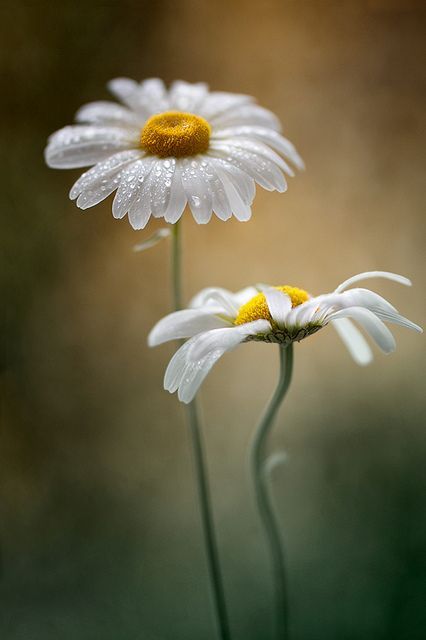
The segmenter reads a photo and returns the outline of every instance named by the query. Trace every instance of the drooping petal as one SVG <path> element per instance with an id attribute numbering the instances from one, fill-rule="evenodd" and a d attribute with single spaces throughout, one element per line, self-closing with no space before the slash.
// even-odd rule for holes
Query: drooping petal
<path id="1" fill-rule="evenodd" d="M 164 389 L 173 394 L 178 388 L 182 380 L 187 364 L 187 353 L 198 334 L 186 342 L 175 352 L 166 369 L 164 380 Z"/>
<path id="2" fill-rule="evenodd" d="M 209 157 L 209 166 L 208 170 L 209 182 L 212 195 L 212 208 L 217 217 L 222 221 L 226 221 L 232 217 L 232 211 L 230 203 L 223 184 L 215 169 L 215 166 L 210 161 L 213 159 Z"/>
<path id="3" fill-rule="evenodd" d="M 198 224 L 204 224 L 209 222 L 212 214 L 212 192 L 209 180 L 204 166 L 206 162 L 198 157 L 191 160 L 187 159 L 183 161 L 182 176 L 182 182 L 186 197 L 193 216 Z"/>
<path id="4" fill-rule="evenodd" d="M 395 273 L 383 271 L 371 271 L 365 272 L 352 276 L 339 285 L 335 290 L 336 293 L 340 293 L 356 282 L 366 279 L 375 278 L 383 278 L 391 280 L 407 286 L 411 286 L 411 281 L 407 278 L 401 275 Z"/>
<path id="5" fill-rule="evenodd" d="M 210 169 L 217 167 L 227 174 L 245 204 L 251 206 L 255 195 L 256 188 L 254 179 L 236 166 L 222 158 L 209 157 L 208 162 Z"/>
<path id="6" fill-rule="evenodd" d="M 217 175 L 221 181 L 232 211 L 237 220 L 241 221 L 248 221 L 251 217 L 251 207 L 245 203 L 240 194 L 229 177 L 223 170 L 218 167 L 214 167 Z"/>
<path id="7" fill-rule="evenodd" d="M 336 319 L 349 317 L 361 324 L 373 339 L 382 351 L 388 354 L 395 350 L 396 346 L 395 340 L 391 332 L 381 320 L 372 312 L 370 310 L 358 307 L 351 307 L 336 312 L 329 317 L 330 321 Z"/>
<path id="8" fill-rule="evenodd" d="M 332 321 L 331 323 L 349 351 L 352 357 L 359 365 L 364 366 L 370 363 L 373 358 L 372 350 L 363 336 L 349 318 L 340 318 Z"/>
<path id="9" fill-rule="evenodd" d="M 192 401 L 205 378 L 213 366 L 226 350 L 224 349 L 217 349 L 217 350 L 210 352 L 202 359 L 196 362 L 189 362 L 185 368 L 183 378 L 179 386 L 178 393 L 178 397 L 181 402 L 188 403 Z"/>
<path id="10" fill-rule="evenodd" d="M 148 336 L 148 345 L 152 347 L 163 343 L 172 340 L 191 337 L 199 333 L 214 329 L 230 326 L 230 323 L 211 312 L 198 309 L 187 309 L 175 312 L 163 318 L 154 326 Z"/>
<path id="11" fill-rule="evenodd" d="M 224 328 L 214 329 L 199 335 L 197 340 L 193 344 L 188 353 L 188 358 L 195 361 L 201 359 L 209 353 L 218 349 L 231 350 L 249 336 L 259 334 L 270 332 L 271 326 L 268 320 L 262 319 L 229 328 Z"/>
<path id="12" fill-rule="evenodd" d="M 382 320 L 388 322 L 413 330 L 419 333 L 423 333 L 423 328 L 411 321 L 407 318 L 396 312 L 390 312 L 372 308 L 371 310 Z"/>
<path id="13" fill-rule="evenodd" d="M 290 297 L 282 291 L 272 287 L 266 289 L 264 293 L 271 316 L 279 328 L 283 329 L 285 327 L 287 315 L 291 309 L 292 305 Z"/>
<path id="14" fill-rule="evenodd" d="M 81 175 L 70 190 L 69 196 L 71 200 L 77 199 L 77 206 L 82 209 L 86 209 L 100 202 L 110 195 L 119 185 L 122 169 L 132 163 L 139 159 L 143 156 L 143 152 L 136 150 L 131 150 L 118 153 L 111 156 L 106 160 L 97 164 L 89 170 Z"/>
<path id="15" fill-rule="evenodd" d="M 237 327 L 218 329 L 199 334 L 186 344 L 190 345 L 184 353 L 185 365 L 180 377 L 178 392 L 179 400 L 185 403 L 191 402 L 203 381 L 215 363 L 225 352 L 233 349 L 237 346 L 248 336 L 270 330 L 270 324 L 265 319 Z"/>
<path id="16" fill-rule="evenodd" d="M 187 200 L 182 182 L 182 171 L 181 164 L 176 160 L 173 176 L 171 180 L 170 192 L 168 204 L 164 214 L 165 221 L 171 224 L 176 223 L 181 217 L 186 206 Z"/>
<path id="17" fill-rule="evenodd" d="M 176 161 L 174 158 L 156 159 L 151 172 L 151 188 L 150 195 L 151 201 L 152 215 L 157 218 L 160 218 L 164 216 L 167 210 L 171 192 L 171 187 L 176 165 Z"/>
<path id="18" fill-rule="evenodd" d="M 136 230 L 143 229 L 148 223 L 152 214 L 153 214 L 152 207 L 151 189 L 152 183 L 152 171 L 155 161 L 152 158 L 149 165 L 143 170 L 141 170 L 135 189 L 136 191 L 133 196 L 130 196 L 131 200 L 128 209 L 128 216 L 131 226 Z"/>
<path id="19" fill-rule="evenodd" d="M 119 187 L 115 196 L 112 209 L 114 217 L 119 219 L 125 216 L 138 197 L 142 203 L 148 200 L 150 212 L 151 208 L 150 198 L 142 197 L 147 195 L 144 191 L 145 184 L 153 165 L 153 158 L 145 158 L 132 164 L 123 170 Z"/>
<path id="20" fill-rule="evenodd" d="M 104 160 L 116 152 L 136 148 L 139 144 L 139 139 L 131 130 L 118 127 L 108 127 L 75 125 L 65 127 L 50 136 L 45 153 L 46 164 L 53 168 L 74 168 L 88 166 Z"/>

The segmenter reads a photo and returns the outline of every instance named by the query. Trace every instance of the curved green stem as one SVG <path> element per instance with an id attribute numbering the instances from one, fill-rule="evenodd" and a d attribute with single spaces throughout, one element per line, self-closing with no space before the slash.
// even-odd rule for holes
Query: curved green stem
<path id="1" fill-rule="evenodd" d="M 196 401 L 195 400 L 186 406 L 193 453 L 202 524 L 204 533 L 208 567 L 219 635 L 222 640 L 230 640 L 231 638 L 223 584 L 220 567 L 219 557 L 211 505 L 211 501 L 201 432 Z M 174 310 L 182 309 L 181 290 L 181 250 L 179 221 L 172 228 L 172 249 L 171 272 Z"/>
<path id="2" fill-rule="evenodd" d="M 291 381 L 293 364 L 293 344 L 286 347 L 280 345 L 280 372 L 278 384 L 273 395 L 255 432 L 250 451 L 250 459 L 257 505 L 269 546 L 274 577 L 276 616 L 276 638 L 280 640 L 288 640 L 288 615 L 287 586 L 284 551 L 279 529 L 279 524 L 275 515 L 272 502 L 268 488 L 268 480 L 265 465 L 265 455 L 266 441 L 271 429 L 275 417 L 289 387 Z"/>

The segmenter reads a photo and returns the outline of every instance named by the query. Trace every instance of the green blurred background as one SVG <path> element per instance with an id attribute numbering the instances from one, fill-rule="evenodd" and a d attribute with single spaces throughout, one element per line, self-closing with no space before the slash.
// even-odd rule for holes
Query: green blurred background
<path id="1" fill-rule="evenodd" d="M 16 1 L 1 8 L 2 140 L 1 366 L 0 563 L 0 637 L 5 640 L 215 640 L 187 431 L 177 399 L 162 391 L 162 376 L 173 346 L 148 350 L 145 337 L 152 324 L 169 310 L 167 241 L 140 255 L 131 249 L 157 227 L 155 221 L 144 233 L 112 218 L 110 200 L 83 214 L 66 196 L 79 171 L 51 171 L 43 165 L 46 136 L 71 121 L 80 104 L 108 97 L 105 82 L 118 75 L 207 81 L 213 89 L 249 93 L 278 115 L 306 161 L 308 171 L 292 180 L 287 195 L 258 191 L 251 223 L 218 222 L 198 227 L 187 213 L 184 217 L 185 297 L 210 284 L 234 289 L 258 281 L 294 284 L 317 294 L 331 289 L 348 276 L 369 269 L 393 270 L 413 278 L 413 289 L 377 280 L 370 284 L 416 322 L 424 323 L 423 225 L 425 124 L 425 12 L 422 3 L 410 0 L 304 1 L 159 0 L 90 3 L 77 0 L 54 3 Z M 274 473 L 274 490 L 285 533 L 289 566 L 292 639 L 297 640 L 419 639 L 425 637 L 426 554 L 424 401 L 422 396 L 424 338 L 397 328 L 398 351 L 388 358 L 379 353 L 371 367 L 358 369 L 330 328 L 297 346 L 294 382 L 276 427 L 272 445 L 288 451 L 288 463 Z M 222 359 L 203 387 L 204 430 L 226 588 L 235 640 L 271 639 L 271 579 L 267 553 L 253 503 L 246 468 L 247 446 L 256 421 L 273 386 L 277 370 L 276 348 L 253 343 Z"/>

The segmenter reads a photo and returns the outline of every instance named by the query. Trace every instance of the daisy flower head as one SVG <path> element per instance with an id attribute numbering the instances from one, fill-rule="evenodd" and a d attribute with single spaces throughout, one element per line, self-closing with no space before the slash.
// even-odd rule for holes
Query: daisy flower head
<path id="1" fill-rule="evenodd" d="M 147 343 L 152 347 L 170 340 L 182 338 L 189 338 L 172 357 L 165 374 L 164 388 L 172 393 L 177 390 L 179 399 L 186 404 L 192 400 L 210 369 L 223 354 L 244 342 L 257 341 L 286 345 L 303 340 L 329 324 L 333 325 L 355 361 L 361 365 L 367 365 L 372 359 L 371 347 L 352 321 L 360 325 L 384 353 L 389 353 L 395 350 L 395 339 L 385 323 L 393 323 L 422 333 L 421 328 L 400 314 L 397 309 L 381 296 L 370 290 L 362 288 L 347 288 L 359 281 L 375 277 L 387 278 L 405 285 L 412 285 L 408 278 L 388 272 L 375 271 L 358 274 L 341 283 L 333 292 L 313 297 L 303 289 L 286 285 L 248 287 L 236 293 L 220 288 L 206 288 L 195 296 L 190 304 L 190 308 L 170 314 L 159 321 L 150 332 Z"/>
<path id="2" fill-rule="evenodd" d="M 160 79 L 149 79 L 140 83 L 122 77 L 108 82 L 109 91 L 121 102 L 98 101 L 85 105 L 76 114 L 77 124 L 65 127 L 50 136 L 44 155 L 48 166 L 61 169 L 93 166 L 76 181 L 70 192 L 70 197 L 82 210 L 94 206 L 116 191 L 112 209 L 115 218 L 122 218 L 127 214 L 132 228 L 143 229 L 152 215 L 169 223 L 177 222 L 188 203 L 196 223 L 204 224 L 209 221 L 213 213 L 223 221 L 235 216 L 241 222 L 250 218 L 256 183 L 268 190 L 286 191 L 287 185 L 285 175 L 295 175 L 288 161 L 301 170 L 303 162 L 292 144 L 280 134 L 280 124 L 275 115 L 257 104 L 251 96 L 221 92 L 210 92 L 206 84 L 175 81 L 168 90 Z"/>

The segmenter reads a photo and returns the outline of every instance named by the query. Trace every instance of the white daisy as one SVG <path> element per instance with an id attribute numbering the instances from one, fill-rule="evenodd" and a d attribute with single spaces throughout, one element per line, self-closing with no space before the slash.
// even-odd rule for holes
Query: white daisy
<path id="1" fill-rule="evenodd" d="M 181 217 L 187 202 L 196 221 L 201 224 L 209 222 L 213 212 L 223 221 L 234 215 L 241 222 L 250 218 L 256 183 L 268 190 L 286 191 L 287 186 L 284 174 L 295 175 L 286 160 L 301 169 L 304 163 L 291 143 L 279 134 L 280 124 L 274 114 L 256 104 L 250 96 L 220 92 L 209 92 L 206 83 L 191 84 L 181 81 L 174 82 L 168 91 L 160 79 L 149 79 L 140 83 L 121 77 L 108 83 L 109 89 L 124 105 L 106 101 L 88 103 L 75 114 L 78 124 L 66 127 L 53 134 L 49 139 L 45 154 L 46 163 L 52 168 L 72 168 L 95 165 L 80 177 L 70 191 L 70 196 L 82 210 L 94 206 L 117 190 L 112 209 L 115 218 L 123 218 L 127 212 L 131 225 L 136 229 L 144 228 L 152 215 L 173 224 Z"/>
<path id="2" fill-rule="evenodd" d="M 306 338 L 330 323 L 334 326 L 356 362 L 361 365 L 367 365 L 372 359 L 372 352 L 366 340 L 352 322 L 353 319 L 367 332 L 383 352 L 390 353 L 395 349 L 395 339 L 384 322 L 394 323 L 422 333 L 421 328 L 400 314 L 387 300 L 370 290 L 361 288 L 346 289 L 360 280 L 376 277 L 386 278 L 407 285 L 412 285 L 408 278 L 388 272 L 374 271 L 355 275 L 338 286 L 334 292 L 313 297 L 304 290 L 289 286 L 267 286 L 249 287 L 236 293 L 219 288 L 208 288 L 201 291 L 190 303 L 190 308 L 170 314 L 159 321 L 149 334 L 148 345 L 155 346 L 167 341 L 182 338 L 190 338 L 173 356 L 166 371 L 164 382 L 165 389 L 171 392 L 178 390 L 178 396 L 181 401 L 187 403 L 193 399 L 204 379 L 216 361 L 227 351 L 231 350 L 241 343 L 254 340 L 285 345 Z"/>

